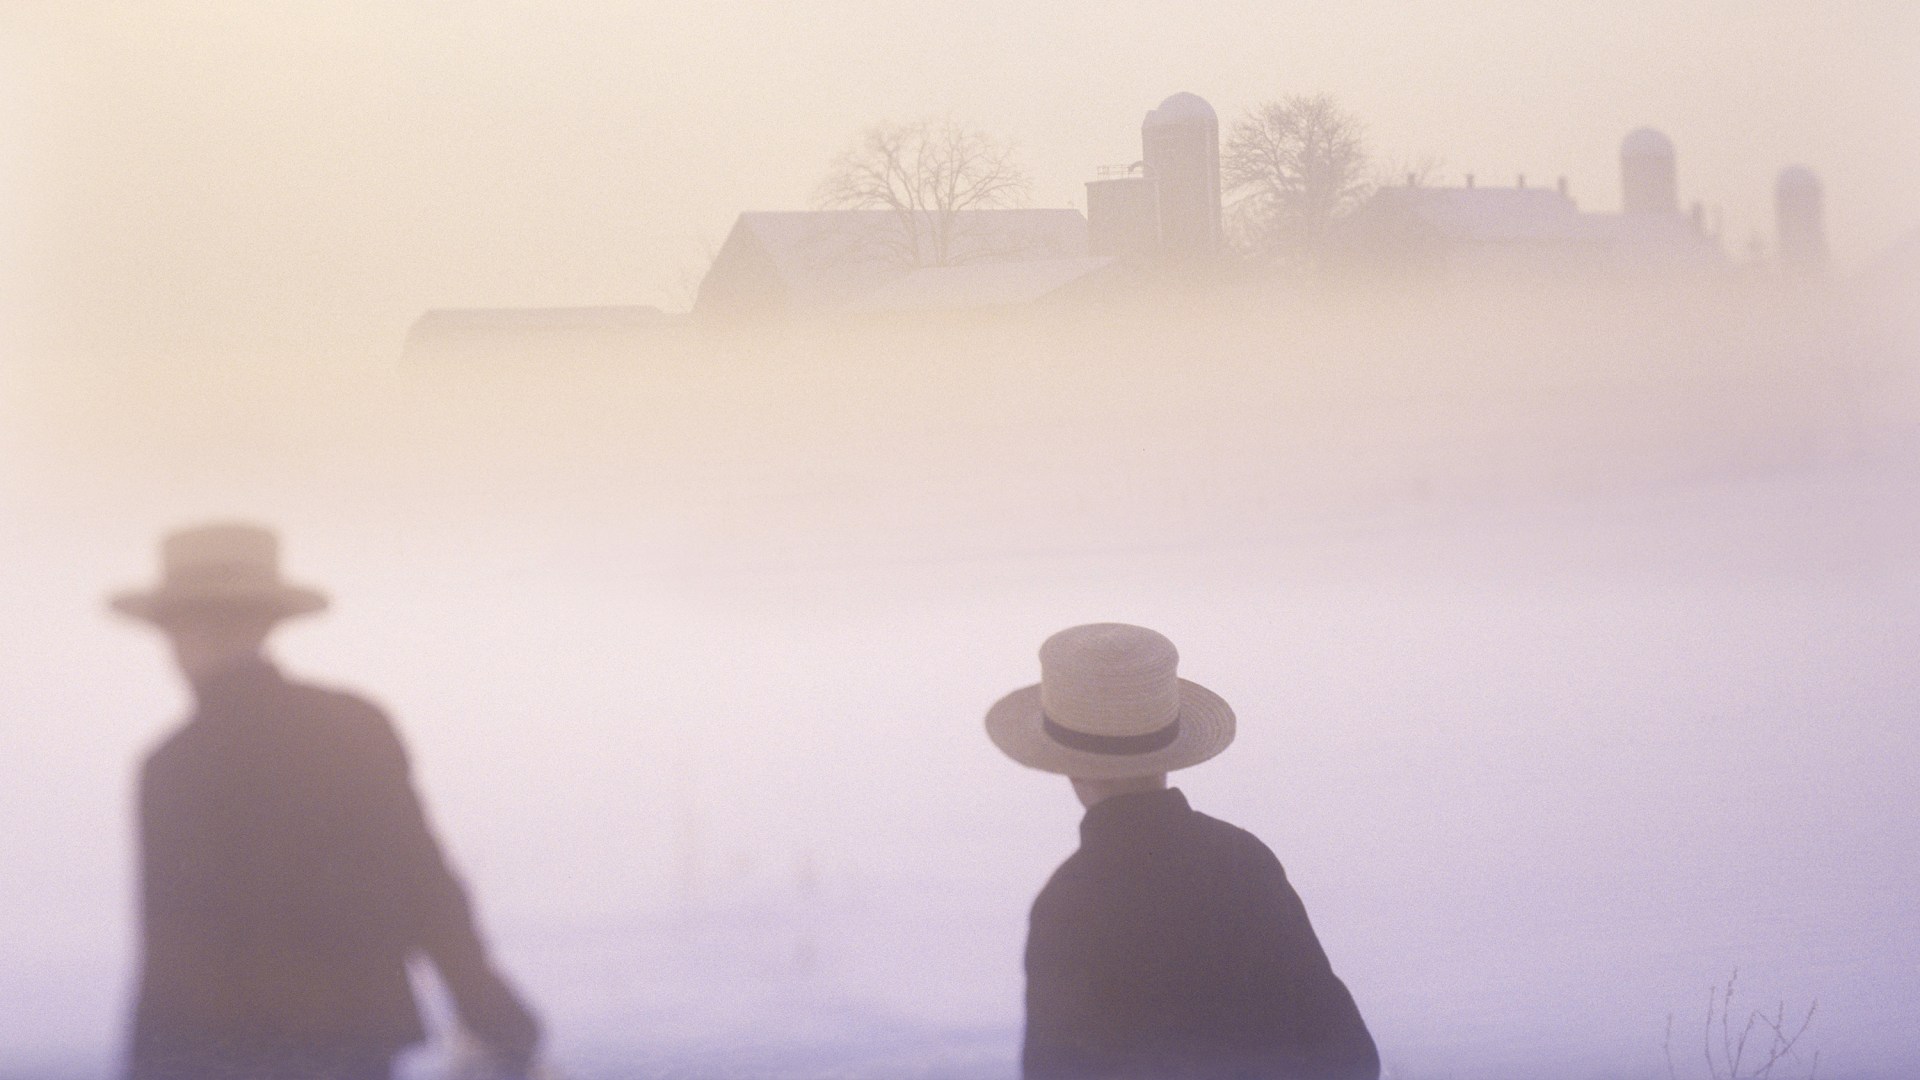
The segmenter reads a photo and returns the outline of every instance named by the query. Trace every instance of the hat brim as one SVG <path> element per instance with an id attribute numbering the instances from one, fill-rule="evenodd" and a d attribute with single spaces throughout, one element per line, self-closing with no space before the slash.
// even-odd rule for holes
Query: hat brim
<path id="1" fill-rule="evenodd" d="M 197 587 L 189 590 L 164 588 L 151 591 L 127 591 L 110 596 L 108 606 L 117 613 L 145 622 L 162 624 L 187 612 L 224 611 L 286 619 L 317 613 L 328 606 L 328 598 L 319 591 L 295 585 L 278 585 L 266 588 L 257 586 L 215 587 Z"/>
<path id="2" fill-rule="evenodd" d="M 1110 780 L 1150 775 L 1190 767 L 1216 756 L 1232 742 L 1236 729 L 1233 710 L 1220 696 L 1195 683 L 1179 678 L 1180 710 L 1178 717 L 1179 729 L 1172 743 L 1158 750 L 1139 754 L 1103 754 L 1065 746 L 1046 733 L 1038 683 L 1015 691 L 998 700 L 987 713 L 985 726 L 994 744 L 1016 762 L 1042 771 L 1086 779 Z"/>

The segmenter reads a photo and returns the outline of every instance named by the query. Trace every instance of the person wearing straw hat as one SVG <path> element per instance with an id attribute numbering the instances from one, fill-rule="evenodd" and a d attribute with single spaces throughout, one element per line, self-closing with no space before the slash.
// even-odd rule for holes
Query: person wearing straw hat
<path id="1" fill-rule="evenodd" d="M 357 696 L 289 680 L 264 655 L 264 642 L 278 623 L 325 609 L 322 593 L 281 580 L 275 534 L 250 524 L 216 523 L 176 531 L 162 541 L 160 584 L 111 597 L 111 608 L 161 631 L 193 694 L 193 714 L 145 758 L 139 784 L 141 964 L 127 1065 L 130 1080 L 388 1080 L 396 1051 L 425 1037 L 405 966 L 410 955 L 421 952 L 435 964 L 463 1022 L 507 1069 L 525 1071 L 539 1039 L 538 1022 L 495 970 L 475 926 L 463 887 L 448 868 L 410 781 L 407 757 L 393 726 L 376 706 Z"/>
<path id="2" fill-rule="evenodd" d="M 1047 639 L 1040 649 L 1041 681 L 999 699 L 985 717 L 991 741 L 1019 764 L 1068 777 L 1084 808 L 1080 847 L 1054 873 L 1032 906 L 1026 953 L 1026 1023 L 1021 1065 L 1027 1078 L 1294 1078 L 1372 1080 L 1379 1075 L 1379 1055 L 1349 991 L 1333 972 L 1298 897 L 1273 853 L 1252 834 L 1191 809 L 1182 792 L 1167 786 L 1167 773 L 1204 762 L 1227 748 L 1235 734 L 1235 713 L 1217 694 L 1176 675 L 1178 652 L 1166 637 L 1136 625 L 1101 623 L 1068 628 Z"/>

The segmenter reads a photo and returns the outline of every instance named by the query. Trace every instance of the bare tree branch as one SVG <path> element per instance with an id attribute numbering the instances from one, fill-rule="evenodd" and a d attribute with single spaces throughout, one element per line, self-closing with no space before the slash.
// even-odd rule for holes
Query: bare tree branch
<path id="1" fill-rule="evenodd" d="M 1761 1010 L 1750 1010 L 1744 1025 L 1736 1037 L 1730 1025 L 1738 973 L 1736 968 L 1723 987 L 1716 985 L 1709 989 L 1703 1035 L 1704 1056 L 1709 1080 L 1769 1080 L 1786 1061 L 1799 1061 L 1798 1047 L 1817 1011 L 1817 1001 L 1811 1004 L 1794 1029 L 1789 1031 L 1785 1001 L 1780 1001 L 1772 1016 Z M 1672 1018 L 1669 1014 L 1666 1043 L 1669 1077 L 1676 1075 L 1671 1052 Z M 1748 1059 L 1749 1039 L 1761 1035 L 1769 1036 L 1763 1049 L 1758 1039 L 1753 1042 L 1753 1060 Z M 1806 1080 L 1817 1074 L 1819 1055 L 1816 1050 Z M 1718 1024 L 1718 1057 L 1715 1051 L 1716 1020 Z"/>
<path id="2" fill-rule="evenodd" d="M 1233 123 L 1222 150 L 1222 185 L 1230 200 L 1232 232 L 1236 243 L 1249 254 L 1264 261 L 1311 262 L 1318 260 L 1334 223 L 1360 203 L 1373 188 L 1367 176 L 1368 157 L 1362 123 L 1325 94 L 1291 96 L 1260 106 Z"/>
<path id="3" fill-rule="evenodd" d="M 967 253 L 960 234 L 961 215 L 964 211 L 1009 208 L 1025 203 L 1031 180 L 1009 144 L 948 118 L 878 124 L 866 130 L 834 160 L 816 194 L 815 203 L 821 209 L 889 210 L 898 218 L 897 237 L 889 243 L 892 257 L 907 266 L 943 266 L 962 261 Z"/>

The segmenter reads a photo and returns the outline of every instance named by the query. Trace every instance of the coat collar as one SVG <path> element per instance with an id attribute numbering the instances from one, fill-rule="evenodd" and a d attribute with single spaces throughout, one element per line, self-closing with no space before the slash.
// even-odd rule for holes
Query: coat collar
<path id="1" fill-rule="evenodd" d="M 202 715 L 221 712 L 251 699 L 261 690 L 282 684 L 284 680 L 278 668 L 264 656 L 256 655 L 234 664 L 193 684 L 193 692 L 197 705 L 197 712 Z"/>
<path id="2" fill-rule="evenodd" d="M 1183 793 L 1177 787 L 1164 790 L 1117 795 L 1104 800 L 1087 810 L 1080 825 L 1082 845 L 1094 844 L 1106 839 L 1165 829 L 1185 819 L 1192 811 Z"/>

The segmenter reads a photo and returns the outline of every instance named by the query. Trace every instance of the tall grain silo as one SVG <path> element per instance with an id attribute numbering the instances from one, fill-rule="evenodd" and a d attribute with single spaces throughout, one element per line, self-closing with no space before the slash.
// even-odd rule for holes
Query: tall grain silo
<path id="1" fill-rule="evenodd" d="M 1817 175 L 1808 167 L 1795 165 L 1785 168 L 1778 175 L 1775 186 L 1776 231 L 1778 255 L 1782 268 L 1794 273 L 1817 274 L 1824 268 L 1828 256 L 1823 219 L 1823 190 Z"/>
<path id="2" fill-rule="evenodd" d="M 1672 142 L 1665 134 L 1650 128 L 1639 128 L 1625 137 L 1620 150 L 1623 192 L 1622 211 L 1628 214 L 1662 213 L 1678 214 L 1676 153 Z"/>
<path id="3" fill-rule="evenodd" d="M 1199 96 L 1181 91 L 1169 97 L 1146 115 L 1142 125 L 1144 171 L 1157 188 L 1162 251 L 1176 260 L 1206 259 L 1215 256 L 1221 248 L 1222 230 L 1218 121 L 1214 109 Z"/>

